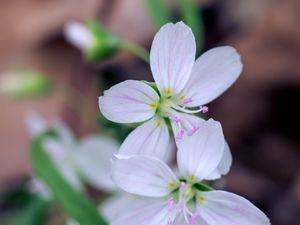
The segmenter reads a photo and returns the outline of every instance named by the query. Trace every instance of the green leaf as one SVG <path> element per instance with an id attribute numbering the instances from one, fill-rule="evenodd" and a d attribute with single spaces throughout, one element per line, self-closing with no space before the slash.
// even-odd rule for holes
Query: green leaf
<path id="1" fill-rule="evenodd" d="M 172 20 L 171 14 L 169 9 L 165 2 L 165 0 L 146 0 L 146 5 L 151 15 L 155 25 L 157 29 L 164 25 Z"/>
<path id="2" fill-rule="evenodd" d="M 202 15 L 196 0 L 178 0 L 178 1 L 181 11 L 183 21 L 189 26 L 190 26 L 195 36 L 196 41 L 197 45 L 197 55 L 199 55 L 203 49 L 204 45 L 204 27 Z"/>
<path id="3" fill-rule="evenodd" d="M 8 222 L 7 225 L 39 225 L 43 224 L 47 211 L 48 207 L 48 203 L 42 199 L 36 196 L 32 197 L 31 201 L 23 208 L 18 210 L 16 213 L 12 214 L 11 218 Z"/>
<path id="4" fill-rule="evenodd" d="M 48 155 L 44 150 L 42 146 L 43 140 L 48 137 L 48 134 L 44 134 L 38 138 L 33 141 L 31 152 L 31 158 L 34 170 L 38 175 L 46 184 L 51 191 L 55 201 L 60 205 L 69 216 L 82 225 L 107 225 L 107 223 L 103 217 L 99 213 L 96 206 L 87 198 L 83 194 L 76 190 L 71 187 L 62 177 L 59 173 L 51 160 Z"/>

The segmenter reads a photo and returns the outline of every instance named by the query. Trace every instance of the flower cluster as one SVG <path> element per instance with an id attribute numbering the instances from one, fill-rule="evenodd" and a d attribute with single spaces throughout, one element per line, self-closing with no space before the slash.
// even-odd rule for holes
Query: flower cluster
<path id="1" fill-rule="evenodd" d="M 118 154 L 114 155 L 112 162 L 112 176 L 117 186 L 126 192 L 139 196 L 136 200 L 131 202 L 118 217 L 112 218 L 111 225 L 205 225 L 266 225 L 270 224 L 269 219 L 256 207 L 244 198 L 228 192 L 215 190 L 202 181 L 207 180 L 214 180 L 229 172 L 232 158 L 228 145 L 225 140 L 220 123 L 212 119 L 204 120 L 196 114 L 208 112 L 206 104 L 215 99 L 231 86 L 240 75 L 242 68 L 240 57 L 234 48 L 228 46 L 215 48 L 206 52 L 195 61 L 196 46 L 194 37 L 190 28 L 180 22 L 175 24 L 170 23 L 163 26 L 156 35 L 152 44 L 150 55 L 150 65 L 155 83 L 143 81 L 128 80 L 118 84 L 105 91 L 103 96 L 99 97 L 99 105 L 101 113 L 109 120 L 119 123 L 142 123 L 130 133 L 121 146 Z M 168 164 L 173 155 L 169 145 L 174 139 L 177 147 L 177 166 L 176 173 L 172 171 Z"/>

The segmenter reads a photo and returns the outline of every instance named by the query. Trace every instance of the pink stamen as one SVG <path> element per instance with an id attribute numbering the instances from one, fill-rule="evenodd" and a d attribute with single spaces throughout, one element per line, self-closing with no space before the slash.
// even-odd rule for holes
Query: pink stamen
<path id="1" fill-rule="evenodd" d="M 192 129 L 187 132 L 188 137 L 189 136 L 191 136 L 200 128 L 198 127 L 193 127 Z"/>
<path id="2" fill-rule="evenodd" d="M 182 118 L 179 116 L 173 114 L 173 116 L 172 114 L 169 118 L 175 122 L 177 123 L 181 123 L 182 122 Z"/>
<path id="3" fill-rule="evenodd" d="M 182 139 L 182 138 L 184 134 L 184 130 L 182 129 L 178 131 L 176 135 L 176 139 L 177 141 Z"/>
<path id="4" fill-rule="evenodd" d="M 167 206 L 169 211 L 173 209 L 172 208 L 174 207 L 174 202 L 173 198 L 170 198 L 167 203 Z"/>
<path id="5" fill-rule="evenodd" d="M 196 225 L 196 219 L 199 215 L 199 212 L 197 211 L 195 211 L 191 217 L 190 221 L 189 221 L 188 225 Z"/>
<path id="6" fill-rule="evenodd" d="M 167 225 L 172 225 L 173 223 L 171 219 L 169 219 L 167 223 Z"/>
<path id="7" fill-rule="evenodd" d="M 181 104 L 184 106 L 188 105 L 187 104 L 192 102 L 192 98 L 186 98 L 182 100 Z"/>
<path id="8" fill-rule="evenodd" d="M 207 113 L 209 110 L 207 106 L 200 106 L 200 112 L 205 113 Z"/>
<path id="9" fill-rule="evenodd" d="M 180 189 L 181 191 L 185 191 L 186 186 L 185 182 L 181 182 L 180 185 Z"/>

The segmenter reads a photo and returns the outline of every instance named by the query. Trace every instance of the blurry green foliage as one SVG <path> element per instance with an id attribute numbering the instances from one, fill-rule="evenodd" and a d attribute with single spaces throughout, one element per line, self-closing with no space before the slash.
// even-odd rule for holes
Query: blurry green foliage
<path id="1" fill-rule="evenodd" d="M 26 206 L 21 209 L 17 210 L 16 212 L 11 215 L 11 220 L 10 218 L 7 224 L 8 225 L 39 225 L 43 224 L 47 214 L 48 204 L 47 202 L 37 196 L 33 196 L 27 204 Z"/>
<path id="2" fill-rule="evenodd" d="M 49 189 L 50 189 L 54 199 L 58 204 L 69 216 L 82 225 L 108 225 L 104 218 L 100 215 L 96 206 L 86 197 L 78 191 L 73 189 L 62 177 L 57 170 L 50 158 L 44 150 L 42 144 L 45 138 L 49 137 L 50 133 L 46 133 L 37 138 L 33 141 L 31 149 L 31 158 L 34 170 L 38 175 L 46 184 Z"/>
<path id="3" fill-rule="evenodd" d="M 170 10 L 166 4 L 166 1 L 164 0 L 146 0 L 146 4 L 153 20 L 155 25 L 157 29 L 169 22 L 172 21 L 172 18 Z"/>
<path id="4" fill-rule="evenodd" d="M 204 27 L 201 9 L 199 5 L 196 0 L 177 0 L 181 16 L 180 15 L 179 21 L 181 20 L 191 28 L 195 36 L 196 41 L 197 45 L 197 55 L 199 55 L 203 49 L 204 41 Z M 156 27 L 158 29 L 165 24 L 171 22 L 175 22 L 170 8 L 166 5 L 167 0 L 146 0 L 146 4 Z"/>
<path id="5" fill-rule="evenodd" d="M 197 55 L 199 55 L 203 49 L 204 41 L 204 27 L 202 17 L 202 13 L 196 0 L 178 0 L 179 6 L 180 6 L 182 21 L 183 21 L 191 28 L 195 36 L 197 47 Z"/>

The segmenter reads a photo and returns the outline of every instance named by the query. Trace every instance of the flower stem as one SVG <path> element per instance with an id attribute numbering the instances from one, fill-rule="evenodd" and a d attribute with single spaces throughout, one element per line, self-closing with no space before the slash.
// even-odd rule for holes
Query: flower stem
<path id="1" fill-rule="evenodd" d="M 121 49 L 128 51 L 135 55 L 141 59 L 145 62 L 149 64 L 149 51 L 139 45 L 129 41 L 123 41 L 121 45 Z"/>

